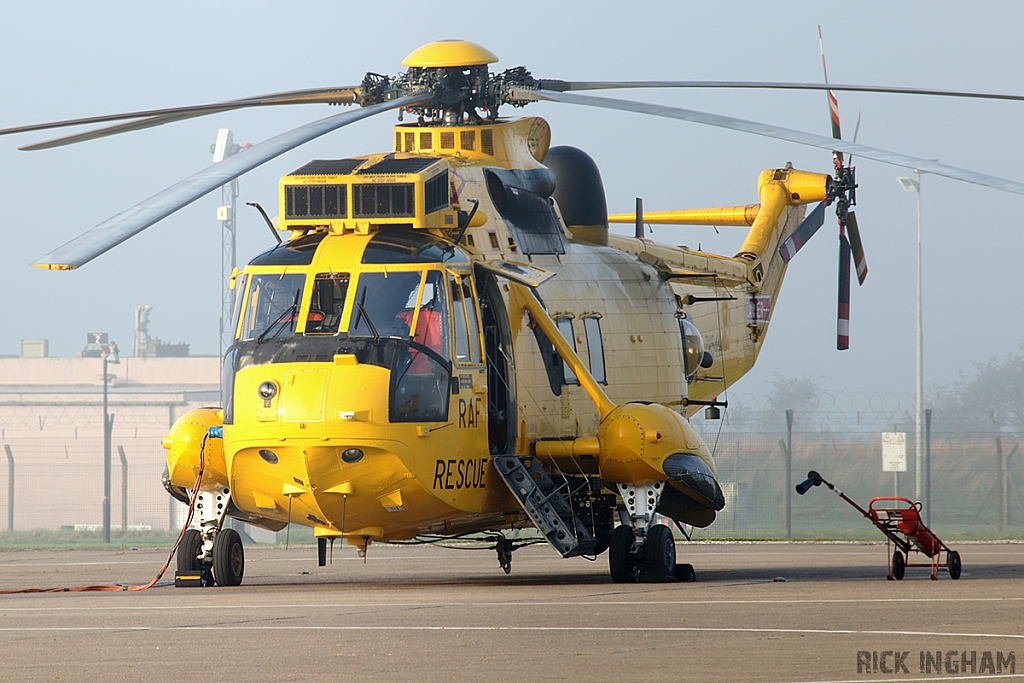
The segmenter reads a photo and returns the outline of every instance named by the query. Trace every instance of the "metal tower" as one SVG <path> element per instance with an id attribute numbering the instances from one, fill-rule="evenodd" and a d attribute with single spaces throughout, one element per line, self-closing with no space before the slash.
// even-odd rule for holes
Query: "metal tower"
<path id="1" fill-rule="evenodd" d="M 234 295 L 230 287 L 230 279 L 237 266 L 236 247 L 236 205 L 238 194 L 238 181 L 234 180 L 221 187 L 221 204 L 217 210 L 217 217 L 222 226 L 221 259 L 222 276 L 221 281 L 221 311 L 219 327 L 219 354 L 222 358 L 226 348 L 230 346 L 233 338 L 233 330 L 228 329 L 233 315 Z M 223 128 L 218 131 L 216 142 L 211 147 L 215 164 L 237 153 L 242 148 L 233 141 L 233 134 L 229 129 Z"/>

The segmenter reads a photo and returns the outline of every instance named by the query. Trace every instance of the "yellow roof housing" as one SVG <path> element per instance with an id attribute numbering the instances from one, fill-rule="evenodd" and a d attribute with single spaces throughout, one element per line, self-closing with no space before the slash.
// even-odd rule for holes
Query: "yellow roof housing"
<path id="1" fill-rule="evenodd" d="M 402 64 L 408 67 L 431 68 L 460 67 L 474 66 L 493 63 L 498 61 L 498 57 L 492 52 L 481 46 L 472 42 L 461 40 L 443 40 L 433 42 L 416 49 L 403 60 Z"/>

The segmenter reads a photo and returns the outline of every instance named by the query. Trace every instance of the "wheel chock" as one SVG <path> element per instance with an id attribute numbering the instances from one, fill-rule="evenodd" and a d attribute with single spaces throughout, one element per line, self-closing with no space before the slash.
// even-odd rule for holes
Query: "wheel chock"
<path id="1" fill-rule="evenodd" d="M 678 582 L 693 582 L 696 580 L 695 571 L 692 564 L 675 564 L 672 574 L 673 578 Z"/>

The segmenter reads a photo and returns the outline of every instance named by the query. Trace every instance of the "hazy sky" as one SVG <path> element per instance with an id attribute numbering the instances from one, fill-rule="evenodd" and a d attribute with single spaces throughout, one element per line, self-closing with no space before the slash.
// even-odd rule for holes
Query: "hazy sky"
<path id="1" fill-rule="evenodd" d="M 688 79 L 818 81 L 822 78 L 816 26 L 822 24 L 832 82 L 1024 93 L 1024 70 L 1019 33 L 1024 24 L 1024 3 L 920 3 L 608 2 L 569 3 L 550 1 L 439 6 L 416 3 L 264 2 L 86 3 L 74 2 L 2 3 L 0 127 L 144 108 L 194 104 L 300 88 L 357 84 L 366 71 L 397 74 L 407 53 L 430 40 L 461 37 L 481 43 L 501 57 L 497 69 L 526 65 L 536 76 L 579 80 Z M 223 114 L 54 150 L 20 153 L 15 147 L 52 136 L 47 133 L 0 138 L 0 196 L 6 237 L 0 255 L 0 354 L 17 355 L 21 338 L 49 338 L 51 355 L 70 356 L 83 348 L 87 331 L 105 331 L 130 353 L 135 306 L 152 304 L 150 334 L 168 342 L 188 342 L 195 354 L 217 354 L 220 263 L 219 191 L 209 195 L 75 272 L 55 273 L 28 268 L 29 263 L 89 228 L 210 163 L 209 147 L 220 127 L 230 127 L 239 142 L 256 142 L 338 110 L 321 105 Z M 916 203 L 894 180 L 910 171 L 861 159 L 857 211 L 871 272 L 865 285 L 853 290 L 850 352 L 835 351 L 837 241 L 833 218 L 798 256 L 789 271 L 761 359 L 737 391 L 760 393 L 774 374 L 809 377 L 834 392 L 913 392 L 914 380 Z M 1024 339 L 1024 321 L 1018 301 L 1023 197 L 935 177 L 924 177 L 925 386 L 950 383 L 977 362 L 1017 350 Z M 587 149 L 601 167 L 611 211 L 631 211 L 636 195 L 652 210 L 755 202 L 758 172 L 791 161 L 799 168 L 829 172 L 828 152 L 697 125 L 555 104 L 536 104 L 525 111 L 549 119 L 554 142 Z M 858 111 L 863 114 L 859 142 L 1017 180 L 1024 180 L 1018 161 L 1024 148 L 1023 103 L 839 93 L 845 137 L 851 138 Z M 239 260 L 243 262 L 272 242 L 259 216 L 241 202 L 258 201 L 276 215 L 277 179 L 312 158 L 335 158 L 390 150 L 394 115 L 386 114 L 341 130 L 274 160 L 240 179 Z M 757 120 L 826 135 L 830 133 L 824 92 L 634 92 L 613 94 Z M 742 231 L 659 227 L 654 238 L 732 255 L 742 239 Z"/>

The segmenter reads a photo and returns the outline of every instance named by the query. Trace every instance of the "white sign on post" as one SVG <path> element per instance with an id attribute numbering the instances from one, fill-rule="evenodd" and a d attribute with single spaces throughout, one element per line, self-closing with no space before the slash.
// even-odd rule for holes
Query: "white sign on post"
<path id="1" fill-rule="evenodd" d="M 907 471 L 906 453 L 906 432 L 882 432 L 882 466 L 883 472 L 903 472 Z"/>

